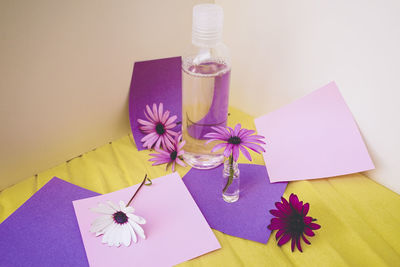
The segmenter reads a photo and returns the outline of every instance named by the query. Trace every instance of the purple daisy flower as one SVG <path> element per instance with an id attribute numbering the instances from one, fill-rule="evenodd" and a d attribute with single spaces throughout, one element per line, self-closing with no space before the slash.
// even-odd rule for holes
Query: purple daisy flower
<path id="1" fill-rule="evenodd" d="M 213 141 L 223 141 L 225 142 L 216 145 L 212 150 L 212 153 L 220 149 L 224 148 L 224 156 L 227 157 L 233 156 L 233 160 L 236 161 L 239 159 L 240 150 L 246 158 L 250 161 L 252 161 L 251 155 L 246 148 L 250 149 L 258 153 L 265 152 L 265 151 L 261 144 L 266 144 L 260 139 L 264 139 L 264 137 L 260 135 L 254 135 L 255 131 L 241 128 L 241 124 L 237 124 L 233 130 L 231 127 L 210 127 L 216 132 L 209 133 L 205 135 L 205 138 L 209 139 L 206 144 Z"/>
<path id="2" fill-rule="evenodd" d="M 317 220 L 307 215 L 310 207 L 309 203 L 300 202 L 296 194 L 291 194 L 289 198 L 289 203 L 285 198 L 281 198 L 282 202 L 276 202 L 275 205 L 278 210 L 270 210 L 270 213 L 276 217 L 271 219 L 270 225 L 268 225 L 268 229 L 273 230 L 278 230 L 276 234 L 276 238 L 278 240 L 278 246 L 281 246 L 291 240 L 291 249 L 293 253 L 296 245 L 300 252 L 302 252 L 301 243 L 301 238 L 307 245 L 311 244 L 305 236 L 313 236 L 315 235 L 313 231 L 321 228 L 321 226 L 313 222 Z"/>
<path id="3" fill-rule="evenodd" d="M 177 118 L 176 114 L 175 116 L 169 117 L 170 113 L 168 110 L 163 113 L 163 103 L 160 103 L 158 109 L 156 104 L 154 102 L 152 111 L 148 105 L 146 105 L 146 111 L 144 111 L 144 114 L 148 120 L 148 121 L 140 119 L 136 120 L 142 125 L 138 128 L 147 135 L 140 140 L 144 142 L 143 146 L 149 149 L 155 145 L 156 148 L 159 148 L 161 144 L 163 148 L 173 148 L 174 137 L 178 134 L 172 130 L 177 124 L 174 122 Z"/>
<path id="4" fill-rule="evenodd" d="M 157 154 L 150 154 L 150 156 L 154 156 L 148 161 L 154 161 L 153 166 L 168 163 L 166 168 L 167 170 L 168 166 L 172 164 L 172 170 L 174 173 L 175 169 L 175 165 L 176 163 L 184 167 L 186 167 L 185 163 L 183 162 L 181 158 L 184 153 L 183 146 L 185 145 L 185 141 L 182 141 L 182 135 L 178 135 L 180 136 L 175 137 L 172 148 L 169 148 L 165 150 L 156 147 L 155 150 L 159 153 Z"/>

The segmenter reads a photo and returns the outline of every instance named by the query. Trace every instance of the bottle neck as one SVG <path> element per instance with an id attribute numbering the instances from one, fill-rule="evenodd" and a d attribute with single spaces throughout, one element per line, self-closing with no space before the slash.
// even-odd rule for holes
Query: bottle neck
<path id="1" fill-rule="evenodd" d="M 218 43 L 222 42 L 222 32 L 220 31 L 202 31 L 201 29 L 197 28 L 193 28 L 192 31 L 192 44 L 199 47 L 213 47 L 217 45 Z"/>

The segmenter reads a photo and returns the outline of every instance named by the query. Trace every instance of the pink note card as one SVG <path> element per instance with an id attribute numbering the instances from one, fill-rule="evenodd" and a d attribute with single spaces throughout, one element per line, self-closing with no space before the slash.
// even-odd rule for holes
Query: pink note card
<path id="1" fill-rule="evenodd" d="M 220 248 L 220 244 L 185 186 L 179 174 L 174 173 L 152 180 L 153 184 L 149 186 L 143 186 L 130 205 L 135 208 L 135 214 L 144 217 L 148 223 L 142 225 L 146 235 L 146 239 L 139 238 L 137 243 L 132 242 L 130 246 L 110 247 L 102 242 L 102 236 L 96 237 L 90 230 L 91 223 L 100 215 L 90 210 L 100 202 L 112 201 L 117 204 L 122 199 L 126 204 L 139 186 L 133 186 L 108 194 L 75 201 L 73 203 L 85 249 L 90 266 L 96 267 L 101 266 L 172 266 Z"/>
<path id="2" fill-rule="evenodd" d="M 356 123 L 351 113 L 335 83 L 331 83 L 294 102 L 268 114 L 255 119 L 256 126 L 258 133 L 265 136 L 267 141 L 266 151 L 263 155 L 268 170 L 270 182 L 290 181 L 323 178 L 342 175 L 374 169 L 374 165 L 369 155 Z"/>

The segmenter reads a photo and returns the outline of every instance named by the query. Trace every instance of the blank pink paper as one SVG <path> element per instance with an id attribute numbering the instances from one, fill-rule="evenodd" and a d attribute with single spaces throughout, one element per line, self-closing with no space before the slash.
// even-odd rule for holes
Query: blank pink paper
<path id="1" fill-rule="evenodd" d="M 89 209 L 97 206 L 98 202 L 112 201 L 118 203 L 121 199 L 127 203 L 137 189 L 138 185 L 133 186 L 111 193 L 100 196 L 74 201 L 73 203 L 89 264 L 93 267 L 106 266 L 172 266 L 220 248 L 219 243 L 177 172 L 169 175 L 152 180 L 153 184 L 149 186 L 143 186 L 130 205 L 135 208 L 135 214 L 144 217 L 147 222 L 143 227 L 147 238 L 145 240 L 138 237 L 138 242 L 126 247 L 122 244 L 120 248 L 107 246 L 101 242 L 102 236 L 96 237 L 90 230 L 91 222 L 100 215 L 93 212 Z"/>
<path id="2" fill-rule="evenodd" d="M 263 155 L 271 182 L 290 181 L 331 177 L 375 169 L 357 125 L 351 113 L 335 83 L 331 82 L 325 86 L 298 100 L 271 113 L 255 119 L 256 126 L 258 133 L 265 136 L 267 141 L 266 151 Z"/>

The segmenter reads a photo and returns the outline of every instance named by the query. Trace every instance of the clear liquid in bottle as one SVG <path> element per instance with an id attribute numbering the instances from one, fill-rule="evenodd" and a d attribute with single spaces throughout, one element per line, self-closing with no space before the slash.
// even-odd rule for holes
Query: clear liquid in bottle
<path id="1" fill-rule="evenodd" d="M 219 152 L 211 152 L 212 149 L 216 142 L 212 142 L 205 146 L 206 139 L 203 135 L 215 131 L 210 127 L 221 126 L 226 126 L 228 112 L 229 90 L 230 69 L 228 65 L 223 63 L 210 61 L 195 65 L 183 64 L 182 69 L 182 120 L 183 139 L 186 140 L 184 159 L 186 163 L 193 167 L 200 169 L 210 169 L 218 166 L 224 161 L 224 156 Z"/>

